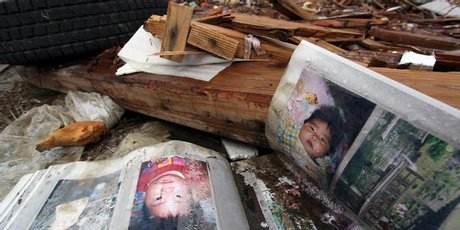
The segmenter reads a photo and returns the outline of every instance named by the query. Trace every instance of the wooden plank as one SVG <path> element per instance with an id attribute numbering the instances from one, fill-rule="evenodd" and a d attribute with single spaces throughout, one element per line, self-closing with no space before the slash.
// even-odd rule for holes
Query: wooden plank
<path id="1" fill-rule="evenodd" d="M 271 62 L 247 62 L 236 63 L 220 73 L 210 82 L 206 82 L 185 78 L 179 78 L 153 74 L 139 73 L 121 77 L 113 77 L 114 70 L 107 67 L 96 66 L 95 72 L 88 72 L 83 65 L 70 66 L 60 69 L 38 70 L 29 66 L 22 74 L 28 81 L 40 87 L 63 92 L 70 90 L 77 90 L 91 92 L 98 92 L 109 96 L 126 109 L 230 138 L 261 146 L 268 146 L 264 133 L 265 121 L 270 102 L 284 72 L 286 64 Z M 460 109 L 460 72 L 447 73 L 389 69 L 385 68 L 369 68 L 375 71 L 454 107 Z"/>
<path id="2" fill-rule="evenodd" d="M 89 92 L 99 92 L 109 96 L 126 109 L 222 136 L 261 146 L 268 147 L 264 132 L 264 124 L 271 99 L 287 64 L 273 61 L 266 62 L 242 62 L 234 63 L 208 82 L 185 78 L 143 73 L 138 73 L 120 77 L 114 77 L 114 69 L 96 65 L 94 72 L 87 72 L 84 64 L 56 70 L 38 70 L 30 67 L 25 75 L 29 81 L 37 86 L 62 92 L 70 90 L 77 90 Z"/>
<path id="3" fill-rule="evenodd" d="M 348 51 L 345 50 L 332 44 L 325 41 L 321 39 L 315 38 L 309 37 L 311 38 L 302 38 L 323 48 L 330 51 L 342 56 L 347 54 Z"/>
<path id="4" fill-rule="evenodd" d="M 232 14 L 233 20 L 230 27 L 243 33 L 267 36 L 286 41 L 292 36 L 311 37 L 319 38 L 329 42 L 359 41 L 364 38 L 364 34 L 360 33 L 336 29 L 317 26 L 311 24 L 295 22 L 254 15 Z"/>
<path id="5" fill-rule="evenodd" d="M 191 26 L 191 30 L 188 38 L 187 43 L 211 53 L 223 58 L 227 60 L 232 60 L 235 56 L 239 41 L 229 37 L 211 28 L 207 24 L 201 23 L 195 23 Z"/>
<path id="6" fill-rule="evenodd" d="M 390 42 L 396 44 L 404 44 L 424 47 L 443 50 L 453 50 L 460 49 L 460 39 L 457 39 L 446 36 L 440 36 L 423 34 L 419 34 L 408 32 L 401 31 L 391 30 L 380 28 L 374 28 L 369 31 L 369 35 L 373 36 L 382 40 Z"/>
<path id="7" fill-rule="evenodd" d="M 360 41 L 360 44 L 371 50 L 391 51 L 397 50 L 401 51 L 402 50 L 408 50 L 408 48 L 399 47 L 393 46 L 388 46 L 386 45 L 369 38 L 363 39 L 365 40 Z"/>
<path id="8" fill-rule="evenodd" d="M 161 52 L 168 51 L 184 51 L 186 46 L 187 38 L 190 27 L 190 23 L 193 15 L 193 8 L 179 5 L 173 2 L 169 2 L 167 12 L 168 16 L 166 20 L 165 31 L 164 36 L 162 40 Z M 182 55 L 176 55 L 172 56 L 162 56 L 162 57 L 170 60 L 179 62 L 182 61 L 183 57 Z"/>
<path id="9" fill-rule="evenodd" d="M 412 88 L 436 99 L 460 110 L 460 72 L 435 72 L 427 71 L 407 70 L 403 70 L 384 68 L 370 68 L 370 69 L 388 77 L 389 78 L 406 85 Z"/>
<path id="10" fill-rule="evenodd" d="M 276 0 L 280 5 L 290 12 L 303 19 L 310 20 L 315 19 L 316 17 L 316 13 L 315 11 L 303 9 L 299 4 L 298 6 L 298 1 L 294 0 Z"/>
<path id="11" fill-rule="evenodd" d="M 262 59 L 269 58 L 274 59 L 281 62 L 286 63 L 290 60 L 293 50 L 278 46 L 266 40 L 267 39 L 260 38 L 261 44 L 262 49 L 266 51 L 266 55 L 256 56 L 255 52 L 252 52 L 251 59 Z M 240 58 L 244 58 L 244 38 L 247 34 L 242 33 L 238 31 L 230 29 L 215 25 L 206 24 L 206 27 L 236 40 L 239 42 L 236 51 L 235 57 Z M 192 20 L 191 24 L 193 25 L 201 22 L 201 20 Z M 150 26 L 143 27 L 149 32 L 153 33 L 147 29 L 153 28 Z M 150 23 L 150 21 L 147 21 L 146 24 Z"/>
<path id="12" fill-rule="evenodd" d="M 335 19 L 317 20 L 310 22 L 314 25 L 326 27 L 337 28 L 347 28 L 362 27 L 366 27 L 378 25 L 386 25 L 388 24 L 388 20 L 378 19 L 363 19 L 352 18 L 348 19 Z"/>
<path id="13" fill-rule="evenodd" d="M 166 24 L 166 15 L 162 16 L 157 15 L 153 15 L 147 19 L 144 24 L 144 30 L 148 31 L 149 32 L 154 36 L 160 39 L 162 39 L 164 36 Z"/>

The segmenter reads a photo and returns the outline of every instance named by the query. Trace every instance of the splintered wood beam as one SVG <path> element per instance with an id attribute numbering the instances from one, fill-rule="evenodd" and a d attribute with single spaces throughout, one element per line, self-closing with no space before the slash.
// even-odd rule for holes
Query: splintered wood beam
<path id="1" fill-rule="evenodd" d="M 369 31 L 369 35 L 373 36 L 376 38 L 389 42 L 396 44 L 403 44 L 423 47 L 444 50 L 453 50 L 460 49 L 460 39 L 457 39 L 445 36 L 441 36 L 422 34 L 416 34 L 411 32 L 407 32 L 377 28 L 373 28 Z"/>
<path id="2" fill-rule="evenodd" d="M 186 46 L 188 33 L 190 28 L 190 23 L 192 18 L 193 12 L 193 8 L 179 5 L 169 1 L 167 12 L 168 18 L 167 16 L 164 36 L 162 40 L 161 52 L 170 51 L 184 51 Z M 182 61 L 183 57 L 182 55 L 176 55 L 172 56 L 162 56 L 162 57 L 173 61 L 180 62 Z"/>
<path id="3" fill-rule="evenodd" d="M 188 37 L 187 43 L 204 50 L 223 58 L 227 60 L 232 60 L 235 56 L 239 42 L 239 41 L 229 37 L 213 29 L 206 24 L 202 23 L 194 23 L 191 27 L 190 33 Z"/>
<path id="4" fill-rule="evenodd" d="M 386 25 L 388 24 L 388 20 L 378 19 L 363 19 L 352 18 L 348 19 L 336 19 L 318 20 L 311 22 L 313 25 L 326 27 L 337 28 L 348 28 L 361 27 L 365 27 L 379 25 Z"/>
<path id="5" fill-rule="evenodd" d="M 261 16 L 237 14 L 232 14 L 233 20 L 231 24 L 232 28 L 241 32 L 251 34 L 266 36 L 287 41 L 291 36 L 312 37 L 319 38 L 329 42 L 335 42 L 358 41 L 364 39 L 364 34 L 362 33 L 336 29 L 322 27 L 309 24 L 276 19 Z"/>
<path id="6" fill-rule="evenodd" d="M 162 39 L 164 35 L 165 31 L 166 23 L 166 15 L 162 16 L 157 15 L 153 15 L 147 19 L 144 24 L 144 30 L 148 31 L 149 32 L 154 36 L 160 39 Z"/>
<path id="7" fill-rule="evenodd" d="M 393 46 L 388 46 L 379 42 L 376 41 L 369 38 L 367 38 L 363 40 L 359 43 L 371 50 L 381 50 L 385 51 L 400 50 L 408 50 L 408 48 L 399 47 Z"/>
<path id="8" fill-rule="evenodd" d="M 299 4 L 298 6 L 298 1 L 294 0 L 277 0 L 278 3 L 283 7 L 290 12 L 303 19 L 310 20 L 314 19 L 316 18 L 315 11 L 310 10 L 302 8 Z"/>
<path id="9" fill-rule="evenodd" d="M 325 41 L 317 38 L 313 38 L 311 37 L 309 38 L 302 38 L 300 39 L 306 40 L 332 52 L 342 56 L 346 55 L 348 51 L 345 50 L 339 47 Z"/>
<path id="10" fill-rule="evenodd" d="M 232 19 L 231 14 L 221 14 L 223 15 L 208 16 L 200 18 L 194 19 L 193 22 L 199 22 L 209 24 L 216 25 L 227 22 L 231 22 Z"/>
<path id="11" fill-rule="evenodd" d="M 96 66 L 93 71 L 88 71 L 85 63 L 81 65 L 81 59 L 78 65 L 72 65 L 58 69 L 48 68 L 23 67 L 22 76 L 29 82 L 41 87 L 62 92 L 73 90 L 96 92 L 109 96 L 121 106 L 130 110 L 208 132 L 249 143 L 267 147 L 268 143 L 264 135 L 266 116 L 274 93 L 285 70 L 286 65 L 272 62 L 243 62 L 235 63 L 220 73 L 208 83 L 192 79 L 144 73 L 137 73 L 121 77 L 113 77 L 114 68 L 110 71 L 110 66 Z M 460 72 L 437 72 L 402 70 L 383 68 L 370 68 L 370 69 L 437 99 L 456 108 L 460 108 Z M 103 61 L 96 65 L 103 65 Z"/>

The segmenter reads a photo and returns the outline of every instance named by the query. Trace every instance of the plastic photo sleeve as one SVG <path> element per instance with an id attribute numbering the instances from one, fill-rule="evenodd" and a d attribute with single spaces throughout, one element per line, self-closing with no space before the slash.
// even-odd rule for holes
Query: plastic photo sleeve
<path id="1" fill-rule="evenodd" d="M 77 180 L 60 180 L 55 187 L 32 224 L 31 229 L 63 229 L 80 228 L 86 226 L 90 226 L 96 229 L 101 229 L 107 226 L 110 222 L 114 209 L 119 188 L 119 179 L 120 175 L 118 172 L 96 178 L 92 178 Z"/>
<path id="2" fill-rule="evenodd" d="M 216 216 L 214 202 L 212 196 L 207 163 L 203 161 L 177 156 L 169 156 L 158 159 L 145 162 L 142 163 L 136 190 L 129 228 L 132 229 L 186 229 L 192 226 L 198 226 L 198 229 L 216 229 Z"/>
<path id="3" fill-rule="evenodd" d="M 281 110 L 281 116 L 277 123 L 276 148 L 291 157 L 314 179 L 327 186 L 352 142 L 359 132 L 376 105 L 344 89 L 325 79 L 321 73 L 306 65 L 302 70 L 299 79 L 286 104 Z"/>

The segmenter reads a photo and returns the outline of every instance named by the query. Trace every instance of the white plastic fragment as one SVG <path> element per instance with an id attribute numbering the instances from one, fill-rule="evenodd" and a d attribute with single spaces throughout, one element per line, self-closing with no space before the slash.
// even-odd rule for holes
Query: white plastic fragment
<path id="1" fill-rule="evenodd" d="M 258 156 L 258 151 L 256 147 L 251 145 L 236 141 L 222 138 L 222 143 L 226 150 L 228 155 L 229 156 L 231 160 L 235 160 L 248 159 L 253 158 Z"/>
<path id="2" fill-rule="evenodd" d="M 404 52 L 400 61 L 399 64 L 409 64 L 417 66 L 419 66 L 424 69 L 433 69 L 434 65 L 435 65 L 436 59 L 433 55 L 426 55 L 418 54 L 414 52 L 410 51 L 405 51 L 407 52 Z"/>

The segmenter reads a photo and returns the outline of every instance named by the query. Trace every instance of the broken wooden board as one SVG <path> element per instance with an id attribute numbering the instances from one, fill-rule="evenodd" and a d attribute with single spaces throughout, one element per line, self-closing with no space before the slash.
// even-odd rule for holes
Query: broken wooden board
<path id="1" fill-rule="evenodd" d="M 230 61 L 234 58 L 236 53 L 239 41 L 225 35 L 211 28 L 207 24 L 201 23 L 194 23 L 191 27 L 190 33 L 188 38 L 187 43 L 211 53 Z"/>
<path id="2" fill-rule="evenodd" d="M 298 1 L 292 0 L 276 0 L 276 2 L 280 4 L 280 5 L 291 13 L 303 19 L 310 20 L 314 19 L 316 18 L 315 11 L 304 9 L 298 4 Z"/>
<path id="3" fill-rule="evenodd" d="M 166 24 L 166 15 L 163 16 L 153 15 L 147 19 L 144 24 L 144 30 L 149 31 L 154 36 L 160 39 L 162 39 L 164 36 Z"/>
<path id="4" fill-rule="evenodd" d="M 408 86 L 416 90 L 436 99 L 460 110 L 460 72 L 435 72 L 427 71 L 407 70 L 403 70 L 384 68 L 369 68 L 391 79 Z"/>
<path id="5" fill-rule="evenodd" d="M 380 19 L 372 19 L 352 18 L 348 18 L 344 19 L 334 19 L 316 20 L 311 22 L 313 25 L 326 27 L 335 28 L 343 28 L 366 27 L 380 25 L 384 25 L 388 24 L 388 20 Z"/>
<path id="6" fill-rule="evenodd" d="M 369 31 L 369 35 L 373 36 L 379 39 L 390 42 L 396 44 L 404 44 L 417 46 L 430 48 L 442 50 L 453 50 L 460 49 L 460 39 L 457 39 L 446 36 L 441 36 L 422 34 L 418 34 L 410 32 L 391 30 L 380 28 L 374 28 Z"/>
<path id="7" fill-rule="evenodd" d="M 30 67 L 26 68 L 23 74 L 28 81 L 40 87 L 62 92 L 70 90 L 77 90 L 89 92 L 98 92 L 109 96 L 124 108 L 144 114 L 204 131 L 252 144 L 267 147 L 268 143 L 265 136 L 265 120 L 272 97 L 285 70 L 286 63 L 271 62 L 249 62 L 235 63 L 220 73 L 208 83 L 187 78 L 183 78 L 143 73 L 138 73 L 120 77 L 114 77 L 115 70 L 111 70 L 105 66 L 96 66 L 95 72 L 89 72 L 84 65 L 75 65 L 59 69 L 39 70 Z M 429 72 L 380 68 L 369 68 L 401 83 L 413 88 L 453 107 L 460 109 L 460 72 Z"/>
<path id="8" fill-rule="evenodd" d="M 231 28 L 244 33 L 265 36 L 271 37 L 285 41 L 287 41 L 291 36 L 312 37 L 319 38 L 329 42 L 335 42 L 358 41 L 362 40 L 364 37 L 364 33 L 359 33 L 336 29 L 322 27 L 309 24 L 289 21 L 254 15 L 232 14 L 233 19 L 231 24 Z"/>
<path id="9" fill-rule="evenodd" d="M 118 77 L 114 76 L 115 69 L 110 70 L 107 66 L 96 66 L 94 72 L 89 72 L 84 65 L 76 65 L 56 70 L 37 70 L 31 67 L 27 68 L 24 74 L 28 81 L 40 87 L 62 92 L 70 90 L 78 90 L 88 92 L 99 92 L 110 97 L 121 106 L 129 110 L 204 131 L 255 145 L 268 147 L 264 132 L 265 126 L 265 120 L 270 102 L 287 64 L 273 61 L 265 62 L 242 62 L 234 63 L 215 77 L 209 82 L 200 81 L 188 78 L 174 77 L 144 73 L 139 73 Z"/>
<path id="10" fill-rule="evenodd" d="M 161 51 L 184 51 L 186 46 L 188 33 L 190 28 L 190 24 L 193 14 L 193 8 L 179 5 L 169 1 L 167 13 L 168 17 L 166 19 L 165 30 L 164 35 L 162 41 Z M 176 62 L 181 62 L 184 56 L 180 55 L 175 55 L 173 56 L 161 56 Z"/>
<path id="11" fill-rule="evenodd" d="M 280 62 L 285 63 L 289 62 L 293 49 L 282 47 L 260 37 L 261 47 L 266 53 L 266 54 L 258 56 L 253 51 L 251 55 L 251 59 L 274 59 Z M 234 39 L 238 42 L 235 55 L 236 58 L 244 58 L 245 49 L 244 44 L 244 38 L 248 35 L 238 31 L 230 29 L 215 25 L 207 24 L 200 22 L 203 20 L 192 20 L 192 26 L 196 25 L 203 26 L 218 33 Z M 153 36 L 156 32 L 149 30 L 155 27 L 148 24 L 153 23 L 157 23 L 150 20 L 146 22 L 144 28 L 148 32 L 152 33 Z M 209 19 L 215 19 L 219 21 L 223 21 L 222 16 L 218 17 L 213 17 Z"/>

